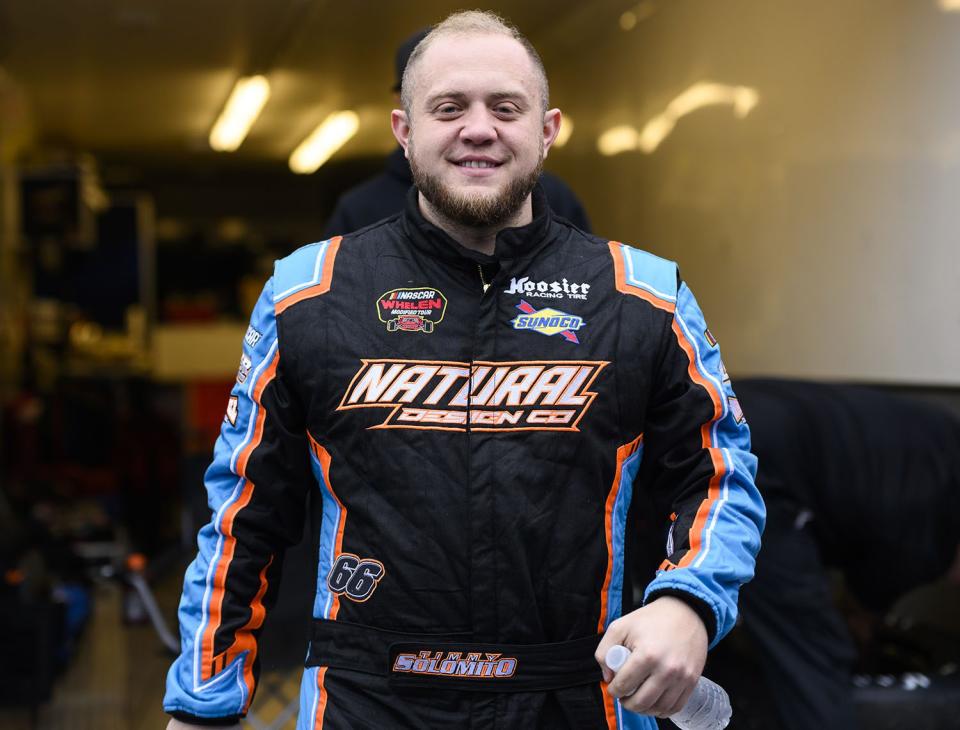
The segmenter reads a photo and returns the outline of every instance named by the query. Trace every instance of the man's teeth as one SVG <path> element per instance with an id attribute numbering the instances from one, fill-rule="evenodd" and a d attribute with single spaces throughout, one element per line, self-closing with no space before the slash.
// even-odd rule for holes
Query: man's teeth
<path id="1" fill-rule="evenodd" d="M 489 168 L 496 167 L 497 163 L 490 162 L 486 161 L 474 160 L 469 160 L 458 163 L 459 165 L 464 167 L 481 168 Z"/>

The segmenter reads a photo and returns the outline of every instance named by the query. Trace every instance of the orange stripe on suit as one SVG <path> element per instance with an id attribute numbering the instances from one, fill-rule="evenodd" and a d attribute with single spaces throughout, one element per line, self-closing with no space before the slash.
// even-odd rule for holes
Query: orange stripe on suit
<path id="1" fill-rule="evenodd" d="M 675 309 L 675 304 L 663 299 L 644 289 L 628 283 L 626 277 L 624 259 L 623 244 L 609 240 L 608 245 L 613 260 L 615 275 L 616 289 L 622 293 L 639 297 L 657 308 L 673 313 Z"/>
<path id="2" fill-rule="evenodd" d="M 237 473 L 245 482 L 241 494 L 224 514 L 219 532 L 223 535 L 223 550 L 214 575 L 213 590 L 207 624 L 203 633 L 201 661 L 201 679 L 206 680 L 214 675 L 214 649 L 215 635 L 222 622 L 222 608 L 225 592 L 226 581 L 236 546 L 236 539 L 233 533 L 233 526 L 236 516 L 250 501 L 253 495 L 254 483 L 246 478 L 246 469 L 250 456 L 262 440 L 266 412 L 262 404 L 262 394 L 269 383 L 275 378 L 279 357 L 278 351 L 270 364 L 259 378 L 254 389 L 253 398 L 259 408 L 253 436 L 238 458 L 237 463 Z"/>
<path id="3" fill-rule="evenodd" d="M 698 371 L 696 351 L 683 332 L 675 317 L 672 327 L 679 344 L 688 357 L 688 373 L 692 381 L 703 387 L 710 397 L 714 407 L 713 418 L 704 423 L 701 429 L 702 446 L 709 451 L 714 473 L 709 482 L 707 498 L 701 502 L 689 532 L 689 547 L 687 552 L 675 567 L 682 567 L 690 564 L 696 557 L 702 548 L 703 534 L 711 509 L 720 495 L 720 483 L 726 469 L 721 452 L 713 446 L 711 431 L 712 425 L 722 416 L 723 406 L 720 394 L 716 393 L 712 384 Z"/>
<path id="4" fill-rule="evenodd" d="M 346 508 L 334 491 L 330 479 L 331 454 L 308 433 L 308 437 L 313 452 L 320 464 L 325 485 L 331 495 L 337 503 L 340 510 L 340 515 L 337 526 L 333 555 L 339 555 L 342 551 L 343 535 L 347 513 Z M 317 683 L 320 693 L 316 715 L 314 719 L 314 728 L 321 728 L 328 696 L 324 683 L 326 667 L 321 667 L 317 676 Z M 333 594 L 329 616 L 329 620 L 335 620 L 339 611 L 340 599 L 338 594 Z"/>
<path id="5" fill-rule="evenodd" d="M 300 291 L 282 300 L 275 305 L 275 315 L 279 315 L 289 307 L 298 302 L 327 293 L 330 289 L 336 255 L 337 255 L 342 237 L 338 236 L 330 240 L 330 241 L 323 255 L 324 259 L 320 281 L 316 284 Z"/>
<path id="6" fill-rule="evenodd" d="M 618 496 L 622 488 L 621 481 L 623 465 L 627 458 L 634 454 L 642 442 L 643 436 L 641 433 L 636 439 L 618 448 L 614 479 L 605 504 L 605 514 L 604 518 L 606 543 L 608 556 L 607 567 L 601 592 L 601 606 L 597 632 L 602 634 L 605 630 L 607 617 L 609 613 L 608 592 L 613 573 L 614 564 L 613 545 L 613 510 Z M 615 699 L 607 692 L 607 683 L 600 683 L 602 692 L 607 723 L 610 730 L 615 730 L 617 726 Z"/>

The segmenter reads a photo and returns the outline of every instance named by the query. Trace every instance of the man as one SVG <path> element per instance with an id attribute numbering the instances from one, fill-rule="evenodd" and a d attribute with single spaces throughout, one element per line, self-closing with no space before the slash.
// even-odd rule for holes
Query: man
<path id="1" fill-rule="evenodd" d="M 398 146 L 386 159 L 384 172 L 350 189 L 341 196 L 325 226 L 323 234 L 325 238 L 352 232 L 402 211 L 409 188 L 413 185 L 413 179 L 404 149 Z M 585 232 L 591 232 L 589 219 L 582 205 L 573 192 L 559 177 L 545 171 L 541 175 L 540 181 L 552 211 L 568 220 Z M 411 35 L 397 50 L 395 57 L 396 82 L 393 89 L 396 103 L 399 103 L 403 74 L 410 56 L 414 49 L 429 33 L 430 27 Z"/>
<path id="2" fill-rule="evenodd" d="M 840 570 L 847 588 L 866 611 L 858 616 L 860 630 L 868 629 L 871 614 L 879 619 L 907 591 L 944 576 L 960 583 L 960 420 L 942 408 L 861 387 L 782 380 L 753 380 L 738 382 L 738 394 L 750 415 L 754 450 L 761 463 L 757 479 L 769 511 L 763 551 L 757 562 L 756 579 L 744 589 L 741 601 L 744 630 L 758 651 L 765 682 L 778 712 L 781 726 L 788 730 L 855 730 L 857 723 L 850 677 L 858 653 L 844 620 L 837 609 L 827 568 Z M 742 673 L 742 666 L 735 657 L 723 657 L 733 673 Z"/>
<path id="3" fill-rule="evenodd" d="M 392 129 L 411 164 L 415 182 L 403 214 L 353 235 L 308 246 L 279 262 L 252 317 L 240 377 L 206 482 L 215 518 L 200 534 L 200 555 L 188 571 L 180 614 L 184 651 L 169 673 L 165 708 L 181 720 L 227 723 L 246 712 L 253 694 L 258 631 L 273 590 L 284 545 L 294 542 L 308 492 L 322 499 L 314 621 L 301 694 L 300 728 L 565 727 L 575 728 L 656 727 L 650 715 L 669 715 L 684 705 L 702 668 L 708 645 L 720 640 L 735 621 L 737 589 L 751 574 L 763 518 L 747 431 L 700 311 L 673 263 L 587 235 L 551 214 L 536 180 L 560 124 L 560 111 L 548 108 L 546 73 L 530 42 L 494 15 L 476 11 L 455 14 L 435 28 L 411 55 L 403 83 L 403 109 L 392 112 Z M 668 555 L 639 609 L 621 616 L 627 513 L 637 475 L 674 519 Z M 614 679 L 599 663 L 613 644 L 625 644 L 633 653 Z"/>

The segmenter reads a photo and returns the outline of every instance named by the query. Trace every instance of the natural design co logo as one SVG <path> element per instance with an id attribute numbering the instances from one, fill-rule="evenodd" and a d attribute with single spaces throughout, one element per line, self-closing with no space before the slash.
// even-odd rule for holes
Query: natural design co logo
<path id="1" fill-rule="evenodd" d="M 534 331 L 547 336 L 559 335 L 568 341 L 576 344 L 580 343 L 574 332 L 584 326 L 585 322 L 581 317 L 573 315 L 551 308 L 537 310 L 524 299 L 516 307 L 523 313 L 511 321 L 513 329 Z"/>
<path id="2" fill-rule="evenodd" d="M 429 288 L 402 288 L 386 292 L 378 299 L 377 308 L 379 320 L 385 323 L 388 332 L 423 332 L 429 334 L 443 318 L 448 299 L 438 290 Z"/>

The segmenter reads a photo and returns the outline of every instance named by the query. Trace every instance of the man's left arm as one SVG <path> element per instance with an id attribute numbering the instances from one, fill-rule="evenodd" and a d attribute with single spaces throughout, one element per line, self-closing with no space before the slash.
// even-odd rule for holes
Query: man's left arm
<path id="1" fill-rule="evenodd" d="M 665 336 L 660 370 L 654 381 L 644 437 L 644 457 L 639 483 L 653 494 L 657 504 L 670 504 L 673 511 L 666 556 L 645 592 L 644 606 L 611 623 L 596 652 L 612 695 L 619 697 L 627 710 L 666 717 L 682 709 L 702 670 L 708 646 L 714 646 L 736 623 L 738 588 L 751 579 L 765 517 L 764 505 L 755 485 L 756 459 L 750 452 L 750 433 L 721 361 L 719 349 L 689 288 L 680 282 L 669 331 Z M 615 678 L 602 661 L 613 644 L 624 644 L 633 653 Z"/>

